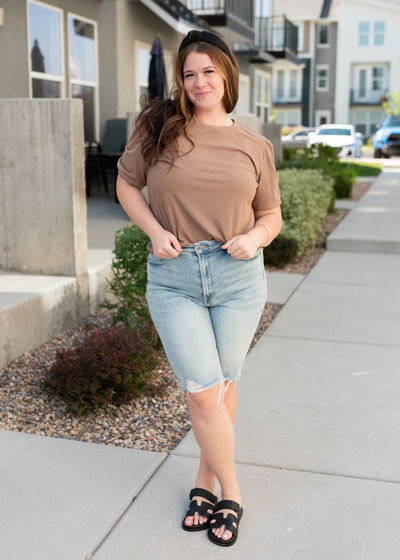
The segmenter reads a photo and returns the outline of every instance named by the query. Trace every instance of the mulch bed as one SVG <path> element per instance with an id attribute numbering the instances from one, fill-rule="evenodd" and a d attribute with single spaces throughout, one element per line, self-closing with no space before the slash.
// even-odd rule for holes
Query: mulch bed
<path id="1" fill-rule="evenodd" d="M 47 396 L 41 385 L 56 356 L 56 351 L 71 348 L 76 338 L 82 341 L 86 335 L 97 328 L 108 329 L 112 323 L 112 318 L 116 311 L 102 309 L 34 351 L 27 352 L 0 371 L 0 428 L 31 434 L 146 450 L 167 452 L 173 450 L 191 428 L 189 412 L 185 397 L 171 368 L 163 350 L 157 351 L 158 365 L 154 372 L 154 383 L 163 389 L 163 396 L 144 395 L 128 404 L 120 407 L 110 406 L 100 413 L 90 413 L 80 417 L 73 415 L 66 410 L 66 403 L 58 397 Z M 338 210 L 325 220 L 318 244 L 312 253 L 282 268 L 266 266 L 266 271 L 307 274 L 325 251 L 325 238 L 338 224 L 349 211 Z M 267 304 L 249 349 L 250 350 L 265 331 L 279 311 L 282 306 Z M 369 187 L 371 183 L 358 183 L 353 189 L 353 200 L 358 200 Z"/>

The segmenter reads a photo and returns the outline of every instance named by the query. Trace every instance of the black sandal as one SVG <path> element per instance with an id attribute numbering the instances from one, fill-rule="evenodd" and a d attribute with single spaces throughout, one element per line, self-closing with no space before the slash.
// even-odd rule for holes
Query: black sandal
<path id="1" fill-rule="evenodd" d="M 201 488 L 193 488 L 190 492 L 189 498 L 191 501 L 190 505 L 182 522 L 182 528 L 187 531 L 197 531 L 209 528 L 210 521 L 213 514 L 212 514 L 206 510 L 210 509 L 214 510 L 215 505 L 218 501 L 217 496 L 206 490 Z M 207 520 L 201 524 L 195 525 L 194 524 L 190 525 L 185 524 L 186 517 L 193 516 L 196 511 L 201 516 L 207 518 Z M 193 496 L 200 496 L 214 502 L 213 504 L 203 501 L 198 506 L 197 499 L 192 499 Z"/>
<path id="2" fill-rule="evenodd" d="M 237 502 L 230 500 L 221 500 L 216 505 L 212 519 L 216 521 L 210 524 L 208 532 L 208 538 L 215 544 L 222 546 L 231 546 L 236 542 L 238 534 L 239 523 L 243 514 L 243 508 Z M 223 526 L 221 525 L 225 525 L 225 530 L 232 531 L 232 537 L 228 540 L 223 540 L 222 538 L 216 537 L 212 531 L 213 528 L 217 529 Z M 223 513 L 216 513 L 217 511 L 224 509 L 232 509 L 237 513 L 237 517 L 233 514 L 229 512 L 225 518 Z M 232 524 L 236 522 L 236 527 Z"/>

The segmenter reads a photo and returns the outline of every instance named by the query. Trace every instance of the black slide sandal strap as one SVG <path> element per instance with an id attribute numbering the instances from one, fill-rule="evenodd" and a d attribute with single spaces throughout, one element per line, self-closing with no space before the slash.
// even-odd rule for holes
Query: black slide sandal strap
<path id="1" fill-rule="evenodd" d="M 241 507 L 237 502 L 230 500 L 222 500 L 218 502 L 216 506 L 215 511 L 216 512 L 222 509 L 231 509 L 237 513 L 238 513 Z"/>
<path id="2" fill-rule="evenodd" d="M 237 527 L 233 526 L 234 521 L 238 526 L 238 518 L 234 514 L 228 513 L 226 517 L 224 517 L 223 513 L 214 513 L 213 518 L 216 522 L 210 523 L 210 529 L 217 529 L 225 525 L 225 530 L 232 532 L 232 536 L 236 536 L 237 532 Z"/>
<path id="3" fill-rule="evenodd" d="M 212 514 L 206 510 L 210 509 L 213 510 L 214 508 L 213 504 L 210 504 L 206 502 L 202 502 L 201 505 L 198 505 L 196 500 L 192 500 L 185 516 L 186 517 L 190 516 L 194 516 L 195 512 L 198 512 L 199 515 L 208 518 L 206 519 L 210 519 L 213 514 Z"/>
<path id="4" fill-rule="evenodd" d="M 238 533 L 239 523 L 242 517 L 243 513 L 243 508 L 241 508 L 238 513 L 237 522 L 237 528 L 233 527 L 234 531 L 231 529 L 227 529 L 232 532 L 232 536 L 229 540 L 224 540 L 220 538 L 215 536 L 212 530 L 218 524 L 218 520 L 215 524 L 210 522 L 210 525 L 207 533 L 209 540 L 215 544 L 220 546 L 227 547 L 232 545 L 236 542 Z M 214 514 L 214 519 L 218 515 L 222 514 Z M 232 513 L 228 515 L 233 515 Z"/>
<path id="5" fill-rule="evenodd" d="M 202 488 L 193 488 L 190 492 L 189 498 L 190 500 L 195 496 L 200 496 L 209 500 L 213 502 L 213 504 L 216 504 L 218 500 L 217 496 L 216 496 L 207 490 Z"/>

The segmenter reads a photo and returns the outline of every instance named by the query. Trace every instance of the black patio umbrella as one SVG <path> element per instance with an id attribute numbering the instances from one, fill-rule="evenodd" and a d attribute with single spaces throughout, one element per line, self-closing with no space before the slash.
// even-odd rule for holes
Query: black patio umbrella
<path id="1" fill-rule="evenodd" d="M 163 58 L 163 51 L 161 41 L 161 37 L 159 33 L 157 33 L 150 52 L 151 56 L 150 67 L 149 66 L 148 91 L 151 99 L 156 98 L 164 99 L 164 94 L 167 89 L 165 69 Z"/>

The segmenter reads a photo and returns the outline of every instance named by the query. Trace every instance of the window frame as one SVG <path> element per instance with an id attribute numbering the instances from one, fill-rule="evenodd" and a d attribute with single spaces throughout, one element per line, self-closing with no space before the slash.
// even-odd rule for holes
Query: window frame
<path id="1" fill-rule="evenodd" d="M 148 87 L 148 82 L 144 85 L 140 80 L 139 55 L 139 49 L 148 51 L 150 54 L 153 44 L 138 40 L 134 40 L 134 52 L 135 74 L 135 97 L 134 104 L 136 112 L 141 110 L 139 101 L 140 97 L 140 87 L 144 86 Z M 168 92 L 170 92 L 173 80 L 173 55 L 171 51 L 163 48 L 163 53 L 166 77 L 167 85 Z"/>
<path id="2" fill-rule="evenodd" d="M 298 52 L 303 52 L 304 50 L 304 22 L 302 21 L 300 22 L 293 22 L 296 27 L 297 27 L 298 31 L 298 39 L 297 48 Z"/>
<path id="3" fill-rule="evenodd" d="M 301 126 L 301 117 L 302 117 L 300 108 L 296 108 L 290 109 L 291 108 L 281 109 L 277 109 L 275 106 L 276 115 L 276 117 L 278 113 L 283 113 L 283 123 L 278 123 L 278 122 L 275 118 L 275 123 L 280 124 L 285 127 L 292 127 Z M 289 112 L 296 112 L 298 116 L 297 123 L 298 124 L 288 124 L 289 118 Z"/>
<path id="4" fill-rule="evenodd" d="M 327 64 L 319 64 L 321 65 L 316 65 L 316 76 L 315 87 L 315 91 L 322 92 L 330 91 L 329 90 L 329 72 L 330 66 Z M 327 70 L 326 81 L 326 87 L 320 87 L 318 86 L 319 76 L 319 70 Z"/>
<path id="5" fill-rule="evenodd" d="M 99 44 L 98 37 L 98 22 L 75 13 L 67 11 L 67 36 L 68 62 L 70 58 L 70 16 L 78 20 L 94 25 L 95 43 L 95 70 L 96 80 L 95 82 L 73 78 L 70 75 L 70 67 L 68 63 L 68 78 L 69 98 L 73 100 L 72 93 L 72 85 L 80 85 L 94 88 L 94 118 L 95 122 L 94 131 L 94 138 L 96 142 L 100 142 L 100 114 L 99 91 L 99 68 L 98 45 Z M 85 140 L 85 146 L 88 146 L 89 143 Z"/>
<path id="6" fill-rule="evenodd" d="M 266 123 L 270 122 L 272 111 L 272 78 L 271 74 L 260 69 L 256 68 L 254 72 L 254 112 L 257 117 L 257 108 L 260 107 L 260 116 L 262 123 Z M 260 104 L 257 100 L 257 83 L 258 75 L 261 79 L 261 101 Z M 269 80 L 268 81 L 268 103 L 265 103 L 265 79 Z M 268 112 L 268 117 L 266 121 L 264 120 L 265 108 Z"/>
<path id="7" fill-rule="evenodd" d="M 358 46 L 361 47 L 366 47 L 370 46 L 370 41 L 371 23 L 372 22 L 368 21 L 363 20 L 365 21 L 358 21 Z M 368 31 L 361 31 L 360 28 L 360 24 L 362 24 L 363 23 L 367 23 L 368 25 Z M 366 44 L 361 44 L 360 42 L 361 36 L 366 36 L 367 40 Z"/>
<path id="8" fill-rule="evenodd" d="M 65 61 L 64 38 L 64 10 L 54 6 L 38 0 L 26 0 L 27 35 L 28 64 L 29 74 L 29 98 L 33 100 L 33 88 L 32 83 L 33 79 L 40 79 L 44 81 L 52 81 L 60 83 L 60 97 L 55 99 L 60 99 L 65 97 L 66 86 L 65 81 Z M 29 7 L 30 4 L 34 4 L 59 13 L 60 17 L 60 44 L 61 66 L 61 76 L 54 75 L 40 72 L 32 71 L 31 58 L 31 41 L 30 30 Z"/>
<path id="9" fill-rule="evenodd" d="M 330 24 L 324 23 L 318 23 L 317 30 L 317 37 L 318 41 L 317 46 L 319 48 L 329 48 L 330 46 L 330 32 L 331 34 L 330 28 Z M 327 43 L 320 43 L 320 33 L 321 27 L 326 27 L 327 29 Z"/>
<path id="10" fill-rule="evenodd" d="M 378 46 L 385 46 L 385 39 L 386 25 L 386 21 L 384 20 L 374 20 L 373 24 L 373 45 L 371 45 L 375 47 Z M 375 25 L 378 23 L 383 23 L 383 31 L 378 31 L 378 33 L 375 29 Z M 382 43 L 376 43 L 376 37 L 380 35 L 382 35 Z"/>

